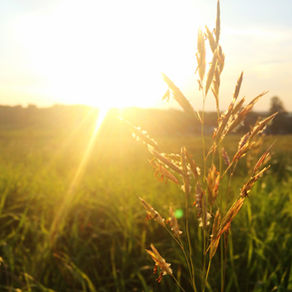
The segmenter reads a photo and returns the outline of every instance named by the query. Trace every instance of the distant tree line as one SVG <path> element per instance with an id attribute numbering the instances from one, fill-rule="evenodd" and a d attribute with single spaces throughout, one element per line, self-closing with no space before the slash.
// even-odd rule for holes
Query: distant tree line
<path id="1" fill-rule="evenodd" d="M 88 124 L 92 123 L 94 117 L 93 115 L 94 111 L 90 107 L 82 106 L 74 106 L 56 105 L 51 107 L 45 108 L 39 108 L 34 105 L 28 105 L 27 107 L 23 107 L 18 105 L 19 106 L 0 106 L 0 129 L 14 129 L 29 128 L 40 129 L 65 130 L 72 127 L 72 126 L 76 126 L 82 122 Z"/>
<path id="2" fill-rule="evenodd" d="M 83 127 L 88 130 L 94 126 L 99 111 L 86 106 L 77 105 L 73 106 L 57 105 L 47 108 L 39 108 L 34 105 L 28 105 L 27 107 L 17 106 L 0 106 L 0 129 L 15 129 L 30 128 L 42 130 L 65 131 L 79 127 Z M 103 124 L 103 128 L 102 132 L 108 133 L 109 128 L 112 133 L 126 130 L 118 117 L 120 115 L 134 125 L 137 125 L 154 135 L 191 135 L 195 133 L 200 134 L 201 128 L 198 121 L 178 110 L 171 109 L 167 110 L 155 109 L 128 108 L 121 112 L 113 109 L 109 113 Z M 249 130 L 257 120 L 275 112 L 279 113 L 268 128 L 265 134 L 292 134 L 292 115 L 286 111 L 281 100 L 277 97 L 272 97 L 271 102 L 270 111 L 265 113 L 251 112 L 247 117 L 246 122 L 236 129 L 235 133 L 239 133 Z M 208 112 L 205 116 L 205 132 L 207 135 L 212 134 L 214 129 L 217 125 L 217 113 L 213 112 Z"/>
<path id="3" fill-rule="evenodd" d="M 269 111 L 266 113 L 251 112 L 248 116 L 244 125 L 239 129 L 237 130 L 242 131 L 247 131 L 259 118 L 263 118 L 274 113 L 278 113 L 274 119 L 267 129 L 266 130 L 266 134 L 271 134 L 275 135 L 282 134 L 292 134 L 292 113 L 288 113 L 285 109 L 283 104 L 280 98 L 276 96 L 275 96 L 271 98 L 271 102 Z"/>

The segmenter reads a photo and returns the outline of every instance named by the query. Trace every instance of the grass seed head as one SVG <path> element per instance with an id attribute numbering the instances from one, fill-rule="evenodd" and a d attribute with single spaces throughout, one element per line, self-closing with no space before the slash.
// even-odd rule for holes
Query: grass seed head
<path id="1" fill-rule="evenodd" d="M 213 53 L 217 47 L 217 45 L 212 32 L 211 32 L 207 26 L 205 26 L 206 32 L 205 34 L 209 42 L 210 47 L 212 51 Z"/>
<path id="2" fill-rule="evenodd" d="M 270 158 L 271 157 L 270 152 L 269 153 L 271 147 L 269 147 L 269 149 L 264 152 L 255 165 L 253 171 L 253 173 L 256 173 L 262 165 L 264 165 Z"/>
<path id="3" fill-rule="evenodd" d="M 174 214 L 172 207 L 170 207 L 169 210 L 170 217 L 169 218 L 167 221 L 168 222 L 170 226 L 172 231 L 173 231 L 174 235 L 176 238 L 180 238 L 180 237 L 182 233 L 182 232 L 179 228 L 179 226 L 177 220 L 177 219 Z"/>
<path id="4" fill-rule="evenodd" d="M 264 173 L 265 172 L 269 169 L 269 165 L 268 167 L 266 167 L 254 174 L 248 181 L 241 189 L 240 197 L 241 196 L 243 198 L 247 197 L 249 192 L 250 192 L 252 188 L 256 182 Z"/>
<path id="5" fill-rule="evenodd" d="M 193 160 L 191 156 L 187 151 L 187 150 L 185 151 L 186 157 L 186 158 L 190 166 L 190 168 L 195 178 L 196 178 L 197 180 L 200 175 L 200 170 L 195 161 L 196 160 Z"/>
<path id="6" fill-rule="evenodd" d="M 145 209 L 147 214 L 147 218 L 152 219 L 157 222 L 164 227 L 165 227 L 165 220 L 152 206 L 143 199 L 141 198 L 139 198 L 143 205 Z"/>
<path id="7" fill-rule="evenodd" d="M 243 78 L 243 72 L 242 72 L 237 82 L 233 96 L 234 102 L 238 97 L 241 86 Z"/>
<path id="8" fill-rule="evenodd" d="M 216 23 L 215 34 L 216 38 L 216 42 L 217 44 L 219 43 L 220 35 L 220 29 L 221 31 L 220 22 L 220 1 L 218 0 L 217 3 L 217 10 Z"/>
<path id="9" fill-rule="evenodd" d="M 175 183 L 175 184 L 179 184 L 179 180 L 177 179 L 175 175 L 174 175 L 166 168 L 160 163 L 154 160 L 151 160 L 150 163 L 153 167 L 155 171 L 154 170 L 154 175 L 161 181 L 165 181 L 166 183 L 168 179 L 169 180 Z"/>
<path id="10" fill-rule="evenodd" d="M 222 73 L 225 63 L 225 56 L 222 50 L 222 48 L 219 44 L 218 49 L 218 66 L 220 69 L 220 74 Z"/>
<path id="11" fill-rule="evenodd" d="M 227 166 L 227 168 L 230 164 L 230 159 L 227 152 L 226 152 L 224 148 L 222 148 L 222 156 L 224 161 Z"/>
<path id="12" fill-rule="evenodd" d="M 190 192 L 190 184 L 188 171 L 186 159 L 186 149 L 187 148 L 183 147 L 181 149 L 181 161 L 183 173 L 183 179 L 184 183 L 183 188 L 186 195 L 189 196 Z"/>
<path id="13" fill-rule="evenodd" d="M 205 228 L 210 224 L 210 220 L 211 216 L 208 212 L 207 210 L 205 194 L 199 182 L 197 182 L 195 198 L 195 201 L 193 205 L 197 208 L 196 209 L 197 216 L 199 223 L 199 227 L 201 227 Z"/>
<path id="14" fill-rule="evenodd" d="M 219 105 L 219 96 L 220 80 L 220 70 L 218 64 L 217 65 L 215 71 L 214 77 L 213 81 L 212 92 L 215 98 L 217 112 L 219 113 L 220 112 Z"/>
<path id="15" fill-rule="evenodd" d="M 216 49 L 213 54 L 213 56 L 209 69 L 207 76 L 206 84 L 205 85 L 205 96 L 207 96 L 211 83 L 212 83 L 215 72 L 215 70 L 217 62 L 218 55 L 217 53 L 217 49 Z"/>
<path id="16" fill-rule="evenodd" d="M 137 127 L 133 126 L 130 122 L 125 121 L 131 129 L 132 131 L 132 135 L 135 139 L 139 141 L 140 140 L 145 144 L 148 146 L 150 146 L 155 149 L 158 150 L 158 143 L 151 137 L 149 135 L 147 132 L 148 131 L 143 130 L 139 127 Z"/>
<path id="17" fill-rule="evenodd" d="M 216 199 L 218 194 L 220 178 L 220 174 L 216 169 L 215 165 L 213 164 L 209 170 L 207 178 L 207 183 L 208 197 L 208 201 L 210 205 L 213 205 Z"/>
<path id="18" fill-rule="evenodd" d="M 184 95 L 181 91 L 170 79 L 166 74 L 162 73 L 163 80 L 165 81 L 171 91 L 174 98 L 182 108 L 182 109 L 196 120 L 197 119 L 197 115 L 195 111 L 189 101 Z"/>
<path id="19" fill-rule="evenodd" d="M 162 276 L 167 275 L 173 276 L 173 272 L 171 268 L 170 269 L 170 264 L 166 262 L 166 261 L 160 254 L 153 244 L 150 245 L 150 246 L 152 250 L 147 250 L 146 248 L 146 251 L 151 257 L 155 264 L 154 271 L 155 272 L 156 272 L 158 267 L 160 270 L 160 274 L 157 280 L 159 283 L 161 280 Z"/>
<path id="20" fill-rule="evenodd" d="M 153 149 L 150 149 L 151 154 L 162 163 L 166 166 L 168 167 L 177 173 L 181 175 L 185 175 L 184 174 L 183 170 L 180 167 L 176 165 L 174 160 L 171 160 L 164 155 L 160 153 Z"/>
<path id="21" fill-rule="evenodd" d="M 206 61 L 205 42 L 204 35 L 201 30 L 200 28 L 198 32 L 197 45 L 197 51 L 196 55 L 197 61 L 197 71 L 199 72 L 199 76 L 201 84 L 202 84 L 204 78 L 206 67 Z"/>

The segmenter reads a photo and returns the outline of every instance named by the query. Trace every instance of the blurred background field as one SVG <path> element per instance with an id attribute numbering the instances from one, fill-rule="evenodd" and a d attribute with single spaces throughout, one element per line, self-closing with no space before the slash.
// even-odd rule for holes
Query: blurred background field
<path id="1" fill-rule="evenodd" d="M 83 159 L 93 132 L 97 112 L 87 107 L 70 108 L 70 114 L 66 114 L 67 108 L 58 107 L 53 110 L 55 116 L 45 114 L 34 107 L 25 122 L 2 122 L 0 129 L 0 254 L 1 258 L 0 291 L 170 291 L 172 280 L 165 277 L 159 285 L 152 273 L 152 262 L 145 252 L 153 241 L 172 265 L 177 278 L 186 285 L 185 267 L 177 260 L 182 257 L 167 233 L 154 222 L 146 222 L 144 210 L 138 198 L 143 197 L 166 217 L 169 204 L 179 211 L 183 206 L 183 192 L 170 182 L 160 182 L 155 176 L 149 161 L 150 157 L 145 146 L 131 137 L 131 129 L 117 118 L 114 112 L 106 118 L 98 133 L 88 157 L 80 171 L 80 164 Z M 292 288 L 292 230 L 292 135 L 268 135 L 263 137 L 261 149 L 254 149 L 254 154 L 246 157 L 234 178 L 234 183 L 225 202 L 227 206 L 238 193 L 248 168 L 246 164 L 254 160 L 273 142 L 271 168 L 262 180 L 256 184 L 247 203 L 234 221 L 228 242 L 228 260 L 226 268 L 226 291 L 287 291 Z M 200 165 L 201 141 L 199 136 L 179 132 L 178 111 L 164 113 L 167 118 L 158 109 L 155 114 L 144 109 L 144 114 L 135 111 L 126 113 L 129 120 L 139 126 L 144 120 L 143 128 L 147 130 L 147 116 L 151 117 L 152 136 L 159 141 L 163 152 L 179 152 L 181 145 L 185 145 Z M 220 260 L 215 256 L 209 279 L 211 287 L 219 287 L 220 280 L 216 268 Z M 56 234 L 52 243 L 52 225 L 66 196 L 70 198 L 62 217 L 57 223 Z M 240 134 L 229 136 L 225 148 L 231 154 L 235 151 Z M 195 264 L 199 264 L 202 259 L 197 257 Z M 193 214 L 193 224 L 197 224 Z M 200 234 L 193 234 L 194 238 Z"/>
<path id="2" fill-rule="evenodd" d="M 292 76 L 292 42 L 291 1 L 234 1 L 196 0 L 170 1 L 166 0 L 82 1 L 55 0 L 49 1 L 13 1 L 0 1 L 0 66 L 0 292 L 109 291 L 181 291 L 213 291 L 292 291 L 292 113 L 291 85 L 288 76 Z M 156 256 L 148 252 L 158 267 L 167 274 L 159 284 L 153 272 L 153 262 L 145 250 L 151 247 Z M 143 141 L 152 141 L 143 130 L 160 143 L 152 157 Z M 169 227 L 169 233 L 147 217 L 139 196 L 154 220 L 159 218 L 161 225 Z M 173 273 L 157 253 L 150 243 L 153 243 L 173 269 Z M 270 150 L 272 154 L 269 170 L 264 164 Z M 191 157 L 201 166 L 202 176 L 198 174 Z M 205 144 L 214 146 L 207 160 Z M 232 160 L 224 170 L 223 162 L 228 161 L 226 151 Z M 182 153 L 168 157 L 165 152 Z M 165 221 L 145 201 L 159 211 Z M 221 141 L 229 130 L 232 135 Z M 165 181 L 165 174 L 175 182 Z M 175 215 L 168 219 L 172 207 Z M 262 132 L 263 127 L 270 121 L 269 127 Z M 168 236 L 174 234 L 177 243 Z M 177 110 L 178 103 L 185 112 Z M 261 98 L 266 93 L 271 99 Z M 176 221 L 183 232 L 181 236 Z"/>

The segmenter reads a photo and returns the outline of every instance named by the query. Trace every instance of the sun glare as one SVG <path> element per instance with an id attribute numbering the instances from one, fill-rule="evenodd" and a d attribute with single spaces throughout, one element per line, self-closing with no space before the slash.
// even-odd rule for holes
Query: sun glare
<path id="1" fill-rule="evenodd" d="M 27 78 L 31 78 L 31 87 L 25 87 L 21 94 L 29 95 L 37 91 L 37 96 L 42 96 L 51 103 L 76 104 L 84 104 L 99 108 L 99 112 L 93 132 L 63 200 L 58 209 L 50 231 L 52 241 L 54 241 L 62 222 L 65 218 L 76 189 L 82 177 L 103 121 L 110 108 L 141 107 L 160 107 L 162 103 L 161 99 L 167 88 L 161 77 L 161 72 L 166 73 L 176 80 L 178 87 L 194 70 L 192 60 L 195 61 L 195 37 L 200 19 L 197 13 L 196 1 L 186 0 L 179 1 L 161 0 L 149 0 L 145 1 L 129 0 L 112 0 L 104 1 L 92 0 L 76 1 L 61 0 L 49 11 L 45 10 L 27 13 L 18 16 L 13 23 L 14 27 L 12 35 L 18 43 L 23 58 L 29 69 L 26 73 Z"/>
<path id="2" fill-rule="evenodd" d="M 16 33 L 30 59 L 32 73 L 42 79 L 43 91 L 51 98 L 61 103 L 70 104 L 85 104 L 104 108 L 117 107 L 121 108 L 130 106 L 143 107 L 153 107 L 161 105 L 160 99 L 167 88 L 161 79 L 161 71 L 169 74 L 179 82 L 193 69 L 190 60 L 194 59 L 194 38 L 199 22 L 199 18 L 194 7 L 192 1 L 185 0 L 179 3 L 167 0 L 153 1 L 155 0 L 143 1 L 126 0 L 94 1 L 87 0 L 81 5 L 76 1 L 60 1 L 55 10 L 44 14 L 30 14 L 19 18 Z"/>
<path id="3" fill-rule="evenodd" d="M 75 191 L 81 179 L 89 159 L 91 154 L 99 132 L 101 126 L 106 116 L 109 109 L 105 108 L 101 108 L 98 113 L 96 120 L 94 129 L 88 143 L 78 167 L 76 170 L 69 187 L 63 199 L 63 201 L 60 205 L 57 211 L 50 229 L 50 239 L 52 244 L 56 238 L 58 231 L 58 226 L 62 220 L 66 217 L 66 213 L 70 205 Z"/>

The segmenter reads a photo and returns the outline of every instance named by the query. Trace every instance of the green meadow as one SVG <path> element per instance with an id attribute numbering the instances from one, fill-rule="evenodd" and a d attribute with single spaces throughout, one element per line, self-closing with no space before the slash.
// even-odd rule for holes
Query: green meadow
<path id="1" fill-rule="evenodd" d="M 0 131 L 0 254 L 1 258 L 0 273 L 0 291 L 179 291 L 168 276 L 163 277 L 161 283 L 157 283 L 153 274 L 153 263 L 146 251 L 152 242 L 171 265 L 174 273 L 181 284 L 188 289 L 189 285 L 186 269 L 181 252 L 169 235 L 155 221 L 148 221 L 139 197 L 142 197 L 167 218 L 169 205 L 182 214 L 184 195 L 174 183 L 158 180 L 149 162 L 151 157 L 143 143 L 135 141 L 131 136 L 131 130 L 124 125 L 116 129 L 105 123 L 101 128 L 93 142 L 91 138 L 95 126 L 58 128 L 34 127 L 16 128 L 2 127 Z M 232 223 L 232 229 L 224 239 L 226 247 L 224 274 L 225 280 L 225 291 L 292 291 L 292 230 L 292 136 L 264 136 L 260 150 L 256 149 L 243 159 L 224 200 L 226 209 L 238 194 L 248 171 L 248 163 L 252 163 L 273 142 L 271 167 L 261 180 L 257 182 L 249 196 L 247 202 Z M 164 152 L 179 152 L 181 145 L 185 145 L 200 166 L 202 142 L 199 136 L 173 134 L 155 136 Z M 207 287 L 207 291 L 218 291 L 220 286 L 220 261 L 217 253 L 213 260 Z M 195 252 L 200 235 L 195 211 L 191 210 L 192 237 Z M 233 153 L 240 137 L 235 135 L 227 138 L 226 151 Z M 202 254 L 194 258 L 194 267 L 199 271 L 202 264 Z M 177 221 L 183 225 L 184 214 Z"/>

